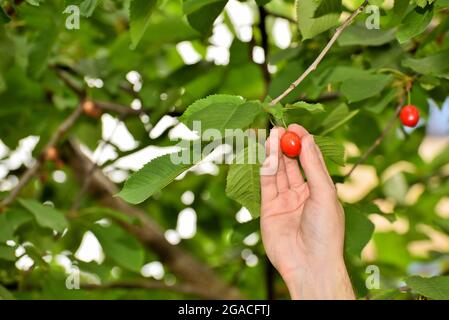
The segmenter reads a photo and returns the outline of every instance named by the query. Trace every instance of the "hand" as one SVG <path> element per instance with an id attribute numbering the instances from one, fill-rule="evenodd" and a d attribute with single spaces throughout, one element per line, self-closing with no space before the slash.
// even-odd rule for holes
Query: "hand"
<path id="1" fill-rule="evenodd" d="M 288 130 L 296 133 L 302 139 L 302 150 L 300 156 L 301 165 L 307 178 L 305 183 L 297 161 L 282 154 L 279 147 L 279 141 L 286 129 L 280 128 L 272 129 L 266 144 L 267 156 L 261 171 L 261 189 L 262 193 L 261 214 L 261 228 L 262 238 L 267 255 L 286 283 L 293 299 L 354 299 L 354 295 L 344 262 L 343 256 L 344 236 L 344 211 L 338 200 L 334 184 L 328 173 L 321 153 L 310 134 L 301 126 L 295 124 L 289 126 Z M 276 168 L 275 172 L 267 174 L 268 168 Z"/>

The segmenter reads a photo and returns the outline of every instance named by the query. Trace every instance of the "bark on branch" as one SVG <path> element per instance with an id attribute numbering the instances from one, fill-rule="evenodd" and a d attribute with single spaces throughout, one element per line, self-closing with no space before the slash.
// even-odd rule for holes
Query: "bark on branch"
<path id="1" fill-rule="evenodd" d="M 99 200 L 103 205 L 138 219 L 139 225 L 129 223 L 122 220 L 116 221 L 120 226 L 135 237 L 146 247 L 158 255 L 160 260 L 176 275 L 199 290 L 209 291 L 208 298 L 215 299 L 239 299 L 243 297 L 236 288 L 230 286 L 217 276 L 212 269 L 189 254 L 177 246 L 172 245 L 165 239 L 163 231 L 160 228 L 142 209 L 127 203 L 120 198 L 114 196 L 119 191 L 116 185 L 105 176 L 101 170 L 97 168 L 91 173 L 92 163 L 81 151 L 78 142 L 72 139 L 67 141 L 62 150 L 64 159 L 67 164 L 71 166 L 81 183 L 86 179 L 86 175 L 91 174 L 90 182 L 88 186 L 87 191 L 91 196 Z"/>

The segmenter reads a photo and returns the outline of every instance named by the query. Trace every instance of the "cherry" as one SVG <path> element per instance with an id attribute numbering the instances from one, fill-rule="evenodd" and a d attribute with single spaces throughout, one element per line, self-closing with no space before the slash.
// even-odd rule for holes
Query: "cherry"
<path id="1" fill-rule="evenodd" d="M 415 127 L 419 121 L 420 117 L 419 111 L 416 106 L 412 105 L 406 105 L 401 109 L 400 114 L 400 119 L 403 125 L 409 127 Z"/>
<path id="2" fill-rule="evenodd" d="M 47 149 L 44 154 L 44 158 L 46 161 L 53 162 L 57 161 L 59 159 L 59 155 L 57 150 L 55 147 L 51 147 Z"/>
<path id="3" fill-rule="evenodd" d="M 87 115 L 94 118 L 98 118 L 101 114 L 101 110 L 96 106 L 94 102 L 90 100 L 87 100 L 83 102 L 83 112 Z"/>
<path id="4" fill-rule="evenodd" d="M 280 143 L 281 149 L 285 155 L 289 156 L 290 157 L 296 157 L 300 154 L 302 146 L 301 141 L 301 140 L 297 134 L 289 131 L 288 131 L 284 133 L 284 134 L 281 138 Z"/>

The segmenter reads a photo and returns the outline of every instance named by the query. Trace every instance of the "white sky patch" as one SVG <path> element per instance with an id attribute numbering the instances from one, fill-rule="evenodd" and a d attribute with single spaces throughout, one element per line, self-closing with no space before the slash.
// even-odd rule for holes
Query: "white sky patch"
<path id="1" fill-rule="evenodd" d="M 210 41 L 214 46 L 226 48 L 230 48 L 232 44 L 233 39 L 233 35 L 229 29 L 224 23 L 220 22 L 214 25 L 213 29 L 213 33 L 211 37 L 210 36 Z"/>
<path id="2" fill-rule="evenodd" d="M 58 183 L 64 183 L 66 180 L 66 175 L 64 171 L 60 170 L 57 170 L 53 172 L 52 175 L 53 180 Z"/>
<path id="3" fill-rule="evenodd" d="M 191 208 L 186 208 L 179 213 L 177 223 L 176 230 L 179 234 L 182 239 L 189 239 L 194 237 L 196 233 L 197 225 L 196 227 L 197 217 L 195 210 Z"/>
<path id="4" fill-rule="evenodd" d="M 15 170 L 21 167 L 23 165 L 29 166 L 35 161 L 32 157 L 32 152 L 36 146 L 39 141 L 39 136 L 29 136 L 20 140 L 17 149 L 11 152 L 9 158 L 4 161 L 9 170 Z"/>
<path id="5" fill-rule="evenodd" d="M 131 108 L 135 110 L 141 110 L 142 108 L 142 104 L 141 100 L 137 99 L 134 99 L 131 103 Z"/>
<path id="6" fill-rule="evenodd" d="M 254 232 L 246 237 L 243 241 L 244 244 L 248 246 L 253 246 L 257 244 L 259 240 L 259 234 L 256 232 Z"/>
<path id="7" fill-rule="evenodd" d="M 212 45 L 207 48 L 206 56 L 206 60 L 211 61 L 218 65 L 228 65 L 230 57 L 229 49 L 231 45 L 233 40 L 233 36 L 228 27 L 221 21 L 218 21 L 214 26 L 212 36 L 210 37 L 210 41 Z"/>
<path id="8" fill-rule="evenodd" d="M 259 261 L 258 257 L 256 255 L 252 254 L 245 260 L 247 266 L 249 267 L 253 267 L 257 266 L 257 265 Z"/>
<path id="9" fill-rule="evenodd" d="M 102 123 L 103 127 L 102 134 L 102 138 L 105 140 L 109 139 L 115 145 L 122 151 L 129 151 L 134 149 L 138 146 L 138 142 L 135 140 L 126 127 L 124 123 L 120 121 L 116 118 L 108 114 L 104 114 L 102 117 Z"/>
<path id="10" fill-rule="evenodd" d="M 254 22 L 254 17 L 250 5 L 247 3 L 242 3 L 236 0 L 229 0 L 225 8 L 236 30 L 238 38 L 242 41 L 249 42 L 252 38 L 252 26 Z"/>
<path id="11" fill-rule="evenodd" d="M 16 261 L 15 265 L 17 269 L 25 271 L 29 270 L 34 264 L 34 261 L 27 255 L 23 255 L 20 259 Z"/>
<path id="12" fill-rule="evenodd" d="M 164 115 L 151 131 L 150 133 L 150 137 L 151 139 L 155 139 L 162 135 L 168 128 L 172 127 L 177 124 L 178 124 L 178 120 L 176 118 L 166 115 Z"/>
<path id="13" fill-rule="evenodd" d="M 176 230 L 171 229 L 167 229 L 164 235 L 166 239 L 170 244 L 175 245 L 179 244 L 181 242 L 181 238 L 179 234 Z"/>
<path id="14" fill-rule="evenodd" d="M 84 79 L 87 85 L 91 88 L 102 88 L 104 85 L 104 83 L 102 79 L 97 78 L 93 78 L 86 76 L 85 75 Z"/>
<path id="15" fill-rule="evenodd" d="M 168 136 L 171 141 L 175 141 L 179 139 L 187 140 L 191 140 L 190 141 L 199 139 L 199 135 L 195 132 L 189 129 L 186 125 L 182 123 L 179 123 L 169 131 Z"/>
<path id="16" fill-rule="evenodd" d="M 149 146 L 136 152 L 126 156 L 119 159 L 113 163 L 112 167 L 106 167 L 105 170 L 110 170 L 116 168 L 126 170 L 131 170 L 136 171 L 142 168 L 145 164 L 158 157 L 168 154 L 179 152 L 180 148 L 176 146 L 166 147 Z"/>
<path id="17" fill-rule="evenodd" d="M 207 49 L 206 58 L 206 60 L 210 61 L 214 61 L 215 64 L 220 65 L 226 65 L 229 63 L 230 57 L 229 49 L 224 47 L 209 46 Z"/>
<path id="18" fill-rule="evenodd" d="M 252 57 L 254 62 L 259 64 L 263 64 L 265 61 L 265 52 L 263 48 L 259 46 L 254 46 L 252 53 Z"/>
<path id="19" fill-rule="evenodd" d="M 178 52 L 182 58 L 185 64 L 190 65 L 194 64 L 200 61 L 202 57 L 201 56 L 194 48 L 191 42 L 187 41 L 184 41 L 179 43 L 175 46 Z"/>
<path id="20" fill-rule="evenodd" d="M 276 18 L 273 27 L 273 32 L 275 43 L 279 48 L 284 49 L 288 48 L 291 44 L 292 36 L 290 28 L 289 21 L 285 19 L 281 18 Z"/>
<path id="21" fill-rule="evenodd" d="M 164 270 L 162 263 L 158 261 L 148 263 L 141 268 L 141 274 L 145 277 L 151 277 L 157 280 L 159 280 L 163 279 L 165 273 Z"/>
<path id="22" fill-rule="evenodd" d="M 244 223 L 248 222 L 252 220 L 252 217 L 249 211 L 244 207 L 242 207 L 236 214 L 236 220 L 240 223 Z"/>
<path id="23" fill-rule="evenodd" d="M 128 177 L 128 173 L 126 171 L 118 169 L 118 170 L 110 168 L 112 169 L 108 170 L 105 169 L 105 172 L 110 179 L 115 183 L 121 183 L 125 181 Z"/>
<path id="24" fill-rule="evenodd" d="M 5 145 L 1 139 L 0 140 L 0 159 L 8 155 L 9 151 L 9 148 Z"/>
<path id="25" fill-rule="evenodd" d="M 183 204 L 188 206 L 192 204 L 193 203 L 195 199 L 195 195 L 192 191 L 188 190 L 183 193 L 181 197 L 181 200 Z"/>
<path id="26" fill-rule="evenodd" d="M 126 76 L 127 81 L 131 83 L 133 85 L 133 89 L 135 92 L 139 92 L 141 90 L 142 86 L 142 78 L 139 72 L 133 70 L 129 72 L 128 72 Z"/>
<path id="27" fill-rule="evenodd" d="M 72 271 L 72 264 L 71 260 L 67 256 L 62 254 L 58 254 L 55 258 L 56 263 L 64 268 L 65 272 L 68 273 Z"/>
<path id="28" fill-rule="evenodd" d="M 104 253 L 100 243 L 93 233 L 88 230 L 83 236 L 80 246 L 76 252 L 75 257 L 80 260 L 89 263 L 87 262 L 95 261 L 100 264 L 104 261 Z"/>
<path id="29" fill-rule="evenodd" d="M 8 191 L 12 190 L 18 184 L 19 180 L 17 176 L 13 175 L 9 176 L 5 179 L 0 180 L 0 190 L 1 192 Z"/>
<path id="30" fill-rule="evenodd" d="M 5 165 L 1 164 L 0 165 L 0 179 L 2 179 L 6 177 L 8 175 L 9 171 L 7 167 Z"/>

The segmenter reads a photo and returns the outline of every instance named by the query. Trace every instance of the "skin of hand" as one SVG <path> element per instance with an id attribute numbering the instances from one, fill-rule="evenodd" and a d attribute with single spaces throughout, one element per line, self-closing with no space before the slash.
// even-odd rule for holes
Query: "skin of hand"
<path id="1" fill-rule="evenodd" d="M 302 140 L 302 149 L 299 159 L 307 180 L 306 183 L 296 159 L 285 156 L 280 149 L 280 138 L 285 132 L 285 128 L 273 128 L 266 143 L 267 157 L 261 169 L 276 168 L 269 174 L 261 172 L 261 230 L 264 247 L 269 258 L 284 280 L 293 299 L 355 299 L 354 294 L 343 258 L 344 242 L 344 211 L 338 199 L 335 187 L 330 177 L 321 153 L 312 136 L 301 126 L 295 124 L 288 126 L 288 131 L 296 133 Z"/>

